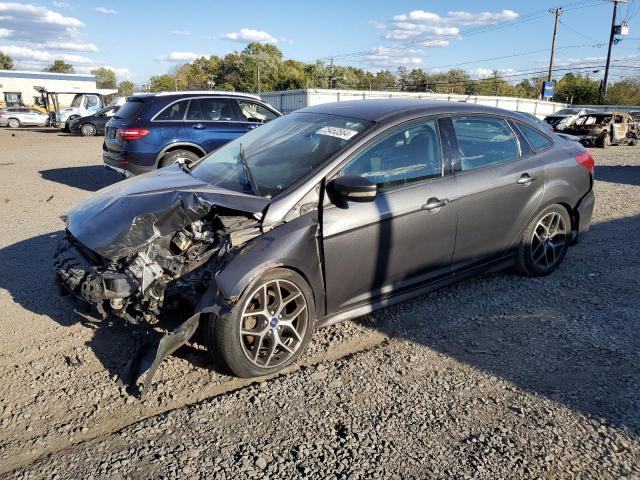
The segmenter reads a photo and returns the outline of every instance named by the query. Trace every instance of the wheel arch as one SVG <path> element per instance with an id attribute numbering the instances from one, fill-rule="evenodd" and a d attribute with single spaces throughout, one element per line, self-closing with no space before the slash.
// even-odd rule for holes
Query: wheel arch
<path id="1" fill-rule="evenodd" d="M 162 157 L 168 153 L 172 152 L 176 150 L 185 150 L 190 151 L 200 157 L 206 155 L 206 151 L 198 145 L 194 143 L 188 142 L 176 142 L 168 145 L 163 148 L 158 155 L 155 162 L 155 166 L 157 167 Z"/>

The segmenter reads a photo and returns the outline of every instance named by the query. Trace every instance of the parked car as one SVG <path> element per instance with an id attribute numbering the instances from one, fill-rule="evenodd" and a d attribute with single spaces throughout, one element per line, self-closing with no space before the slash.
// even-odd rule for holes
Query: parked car
<path id="1" fill-rule="evenodd" d="M 67 233 L 57 256 L 57 275 L 66 291 L 92 305 L 103 316 L 111 315 L 136 323 L 161 315 L 184 322 L 161 340 L 144 385 L 146 389 L 159 362 L 190 338 L 201 323 L 208 350 L 221 365 L 242 378 L 274 373 L 297 360 L 309 342 L 314 329 L 352 318 L 477 274 L 515 267 L 522 275 L 541 276 L 552 273 L 563 260 L 569 246 L 588 230 L 594 205 L 592 156 L 581 145 L 558 138 L 511 111 L 465 103 L 417 100 L 388 99 L 331 103 L 305 108 L 275 120 L 224 145 L 191 166 L 178 164 L 107 187 L 65 214 Z"/>
<path id="2" fill-rule="evenodd" d="M 181 161 L 192 163 L 228 142 L 262 124 L 281 116 L 279 112 L 261 101 L 257 96 L 242 93 L 205 91 L 201 92 L 170 92 L 155 94 L 143 94 L 129 97 L 121 109 L 107 124 L 103 152 L 104 164 L 126 176 L 143 173 Z"/>
<path id="3" fill-rule="evenodd" d="M 640 131 L 638 125 L 631 115 L 623 112 L 599 112 L 601 113 L 589 114 L 580 116 L 566 132 L 579 138 L 581 143 L 586 146 L 594 146 L 606 148 L 610 145 L 636 145 L 639 139 Z"/>
<path id="4" fill-rule="evenodd" d="M 565 108 L 567 109 L 562 109 L 556 112 L 552 115 L 546 117 L 544 121 L 552 127 L 556 131 L 563 131 L 572 125 L 579 116 L 597 112 L 597 110 L 588 108 Z"/>
<path id="5" fill-rule="evenodd" d="M 116 114 L 120 107 L 118 106 L 112 106 L 103 109 L 92 115 L 76 118 L 70 121 L 69 126 L 70 133 L 86 136 L 104 135 L 106 123 Z"/>
<path id="6" fill-rule="evenodd" d="M 18 128 L 22 126 L 48 126 L 48 115 L 41 112 L 33 108 L 25 107 L 8 107 L 0 111 L 0 126 L 8 126 L 11 128 Z"/>

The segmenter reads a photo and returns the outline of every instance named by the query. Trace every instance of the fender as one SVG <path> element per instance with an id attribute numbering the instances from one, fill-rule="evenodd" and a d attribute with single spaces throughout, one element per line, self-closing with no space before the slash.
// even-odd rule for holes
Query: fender
<path id="1" fill-rule="evenodd" d="M 237 252 L 229 252 L 230 256 L 224 267 L 216 274 L 215 283 L 219 296 L 211 292 L 205 293 L 203 300 L 207 297 L 216 301 L 217 307 L 200 305 L 204 311 L 223 313 L 230 303 L 234 304 L 250 284 L 264 272 L 272 268 L 280 267 L 293 269 L 307 281 L 313 293 L 318 316 L 323 316 L 325 309 L 325 296 L 318 237 L 318 211 L 312 211 L 293 220 L 283 224 L 252 240 Z M 220 296 L 227 304 L 226 308 L 220 301 Z"/>

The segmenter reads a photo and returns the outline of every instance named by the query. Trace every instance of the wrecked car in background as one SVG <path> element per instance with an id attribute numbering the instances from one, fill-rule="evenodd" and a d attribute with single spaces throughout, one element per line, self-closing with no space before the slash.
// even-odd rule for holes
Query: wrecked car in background
<path id="1" fill-rule="evenodd" d="M 581 143 L 586 146 L 594 146 L 606 148 L 610 145 L 636 145 L 639 138 L 638 124 L 629 114 L 622 112 L 600 112 L 580 116 L 571 127 L 565 130 L 565 132 L 579 138 Z"/>
<path id="2" fill-rule="evenodd" d="M 582 115 L 598 112 L 594 109 L 586 108 L 564 108 L 544 118 L 544 122 L 548 124 L 555 131 L 564 131 L 569 127 Z"/>
<path id="3" fill-rule="evenodd" d="M 68 230 L 56 256 L 57 275 L 64 292 L 92 306 L 98 316 L 115 316 L 133 324 L 157 326 L 162 317 L 176 320 L 179 326 L 164 336 L 140 372 L 148 368 L 143 393 L 160 361 L 189 340 L 200 325 L 207 349 L 219 365 L 242 377 L 266 375 L 286 367 L 300 357 L 315 328 L 352 318 L 435 289 L 471 275 L 515 266 L 526 276 L 548 275 L 561 263 L 570 244 L 589 228 L 593 205 L 593 158 L 581 145 L 561 139 L 523 117 L 504 110 L 465 103 L 416 100 L 371 100 L 325 104 L 306 108 L 277 119 L 234 140 L 191 165 L 179 163 L 107 187 L 63 215 Z"/>

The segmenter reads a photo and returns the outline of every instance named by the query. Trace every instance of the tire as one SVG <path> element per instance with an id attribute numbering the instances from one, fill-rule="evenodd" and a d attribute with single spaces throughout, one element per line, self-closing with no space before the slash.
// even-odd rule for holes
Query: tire
<path id="1" fill-rule="evenodd" d="M 82 136 L 95 136 L 97 132 L 97 131 L 96 127 L 92 124 L 90 123 L 86 123 L 81 126 L 80 129 Z"/>
<path id="2" fill-rule="evenodd" d="M 185 159 L 187 164 L 191 164 L 200 159 L 200 157 L 196 154 L 188 150 L 178 149 L 165 154 L 161 159 L 158 164 L 158 168 L 162 168 L 173 164 L 177 162 L 179 158 Z"/>
<path id="3" fill-rule="evenodd" d="M 565 257 L 571 238 L 571 220 L 568 212 L 563 206 L 556 204 L 544 209 L 530 222 L 525 231 L 517 252 L 516 267 L 520 273 L 529 276 L 546 276 L 555 270 Z"/>
<path id="4" fill-rule="evenodd" d="M 20 121 L 18 119 L 14 118 L 10 118 L 9 120 L 8 118 L 8 124 L 7 122 L 8 127 L 13 128 L 19 128 L 21 125 Z"/>
<path id="5" fill-rule="evenodd" d="M 597 146 L 604 149 L 608 148 L 610 146 L 611 142 L 609 133 L 608 132 L 599 137 L 597 141 Z"/>
<path id="6" fill-rule="evenodd" d="M 307 283 L 299 274 L 285 268 L 276 268 L 262 275 L 248 287 L 231 311 L 223 318 L 214 315 L 205 320 L 205 336 L 208 353 L 217 364 L 237 376 L 247 378 L 272 374 L 290 365 L 298 359 L 310 341 L 316 319 L 315 308 L 312 293 Z M 279 297 L 274 294 L 277 285 L 280 292 Z M 278 309 L 278 298 L 282 299 L 281 305 L 285 305 Z M 255 332 L 262 335 L 251 335 L 246 332 Z M 259 312 L 255 315 L 249 315 L 254 311 Z M 278 310 L 282 311 L 282 315 L 278 315 Z M 261 299 L 267 298 L 266 303 Z"/>

